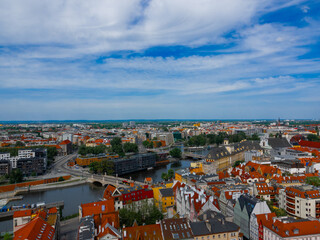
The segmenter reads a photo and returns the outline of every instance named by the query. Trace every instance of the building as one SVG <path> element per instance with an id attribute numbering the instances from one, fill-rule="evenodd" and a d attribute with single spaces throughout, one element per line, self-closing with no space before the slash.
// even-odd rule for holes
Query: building
<path id="1" fill-rule="evenodd" d="M 173 207 L 175 203 L 174 199 L 174 195 L 173 190 L 172 188 L 162 188 L 164 189 L 160 189 L 159 192 L 160 203 L 162 212 L 167 212 L 167 208 L 169 207 Z"/>
<path id="2" fill-rule="evenodd" d="M 254 150 L 262 152 L 262 149 L 257 141 L 248 141 L 244 140 L 239 143 L 229 144 L 229 141 L 226 139 L 223 146 L 219 147 L 212 148 L 209 152 L 206 157 L 206 161 L 216 163 L 216 168 L 217 166 L 216 172 L 219 172 L 227 170 L 230 167 L 237 161 L 241 161 L 245 160 L 245 152 L 247 151 Z"/>
<path id="3" fill-rule="evenodd" d="M 182 239 L 193 239 L 193 234 L 190 225 L 189 221 L 185 218 L 173 218 L 169 219 L 164 219 L 160 222 L 162 233 L 163 239 L 167 240 Z"/>
<path id="4" fill-rule="evenodd" d="M 199 189 L 193 186 L 190 186 L 180 182 L 176 182 L 173 187 L 175 194 L 175 199 L 176 211 L 180 217 L 187 217 L 190 221 L 194 221 L 201 213 L 207 210 L 210 210 L 219 212 L 219 207 L 218 200 L 211 196 L 207 195 L 203 189 Z"/>
<path id="5" fill-rule="evenodd" d="M 272 221 L 272 219 L 276 217 L 276 214 L 274 213 L 268 213 L 266 214 L 257 214 L 259 215 L 254 214 L 252 215 L 250 223 L 250 239 L 253 240 L 262 240 L 263 238 L 263 227 L 267 221 Z"/>
<path id="6" fill-rule="evenodd" d="M 217 214 L 210 211 L 205 211 L 199 218 L 200 221 L 190 223 L 193 235 L 195 240 L 210 239 L 232 240 L 237 239 L 235 240 L 240 240 L 242 239 L 239 226 L 232 222 L 226 221 L 222 214 Z"/>
<path id="7" fill-rule="evenodd" d="M 320 194 L 319 190 L 315 189 L 310 185 L 305 185 L 301 186 L 296 186 L 288 187 L 281 191 L 279 191 L 279 207 L 285 209 L 287 213 L 293 216 L 303 218 L 313 217 L 314 218 L 320 219 Z"/>
<path id="8" fill-rule="evenodd" d="M 71 154 L 73 150 L 72 147 L 72 141 L 68 140 L 66 140 L 62 141 L 59 145 L 60 146 L 62 150 L 62 154 L 65 155 Z"/>
<path id="9" fill-rule="evenodd" d="M 8 175 L 10 172 L 10 165 L 9 161 L 5 160 L 0 160 L 0 176 L 3 175 Z"/>
<path id="10" fill-rule="evenodd" d="M 163 240 L 160 224 L 153 224 L 149 225 L 137 226 L 135 223 L 134 226 L 130 227 L 124 227 L 122 233 L 122 239 L 125 240 L 138 240 L 136 239 L 143 240 L 152 239 L 159 240 Z"/>
<path id="11" fill-rule="evenodd" d="M 45 239 L 54 240 L 59 238 L 60 230 L 60 216 L 58 212 L 57 208 L 52 208 L 48 209 L 39 209 L 41 210 L 28 209 L 14 212 L 13 221 L 14 239 Z"/>
<path id="12" fill-rule="evenodd" d="M 273 218 L 270 220 L 261 223 L 263 224 L 263 234 L 260 239 L 271 240 L 276 239 L 281 240 L 288 239 L 293 240 L 308 239 L 320 239 L 320 222 L 316 220 L 296 219 L 289 217 L 281 217 L 277 218 Z"/>
<path id="13" fill-rule="evenodd" d="M 89 166 L 91 163 L 96 162 L 100 162 L 108 160 L 115 159 L 119 158 L 119 155 L 115 154 L 116 155 L 104 154 L 98 154 L 100 155 L 95 156 L 77 157 L 75 161 L 77 165 L 82 166 Z"/>
<path id="14" fill-rule="evenodd" d="M 157 157 L 156 154 L 152 153 L 146 153 L 142 154 L 137 154 L 132 156 L 128 158 L 118 159 L 112 159 L 112 160 L 114 164 L 114 174 L 122 175 L 125 174 L 147 169 L 147 168 L 154 167 L 156 162 Z"/>
<path id="15" fill-rule="evenodd" d="M 219 198 L 218 198 L 220 210 L 222 214 L 226 217 L 226 220 L 228 220 L 232 221 L 234 216 L 234 206 L 236 202 L 236 201 L 241 195 L 245 193 L 249 193 L 249 191 L 247 190 L 236 189 L 234 190 L 225 190 L 221 191 Z"/>
<path id="16" fill-rule="evenodd" d="M 93 218 L 95 231 L 95 237 L 100 236 L 101 238 L 107 234 L 106 231 L 110 233 L 111 235 L 116 236 L 118 232 L 114 233 L 113 229 L 119 229 L 120 225 L 119 220 L 119 212 L 115 211 L 114 204 L 114 199 L 110 198 L 109 199 L 97 202 L 82 204 L 79 207 L 79 220 L 88 216 L 90 216 Z"/>
<path id="17" fill-rule="evenodd" d="M 275 200 L 275 194 L 276 194 L 275 190 L 273 186 L 269 186 L 267 183 L 263 182 L 253 183 L 253 196 L 257 197 L 255 198 L 271 201 Z"/>
<path id="18" fill-rule="evenodd" d="M 246 195 L 241 195 L 237 200 L 234 209 L 234 218 L 233 222 L 239 226 L 240 227 L 240 231 L 244 234 L 245 237 L 249 239 L 250 237 L 250 222 L 252 214 L 256 214 L 269 213 L 271 212 L 265 201 L 261 201 L 249 195 L 245 194 Z"/>
<path id="19" fill-rule="evenodd" d="M 77 240 L 81 240 L 85 239 L 86 240 L 94 240 L 95 238 L 95 229 L 94 220 L 92 216 L 86 216 L 80 220 L 80 225 L 79 223 L 78 229 Z"/>

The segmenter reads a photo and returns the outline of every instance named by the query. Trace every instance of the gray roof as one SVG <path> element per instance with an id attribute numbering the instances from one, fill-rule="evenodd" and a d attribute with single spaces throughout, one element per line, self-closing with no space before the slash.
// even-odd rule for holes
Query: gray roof
<path id="1" fill-rule="evenodd" d="M 268 144 L 273 148 L 287 148 L 291 147 L 290 143 L 288 142 L 286 138 L 268 138 Z"/>
<path id="2" fill-rule="evenodd" d="M 78 230 L 78 239 L 81 240 L 93 240 L 95 236 L 94 231 L 95 231 L 94 224 L 94 220 L 92 216 L 88 216 L 81 219 L 80 224 Z"/>
<path id="3" fill-rule="evenodd" d="M 239 230 L 239 228 L 235 223 L 227 221 L 224 219 L 219 219 L 213 218 L 215 219 L 210 219 L 206 221 L 196 222 L 191 222 L 190 225 L 194 236 L 200 236 L 205 235 L 222 233 L 229 232 L 235 232 Z M 210 227 L 211 229 L 208 228 Z"/>
<path id="4" fill-rule="evenodd" d="M 160 189 L 160 194 L 161 192 L 162 197 L 170 197 L 174 196 L 173 191 L 173 189 L 171 188 L 163 188 L 165 189 Z"/>
<path id="5" fill-rule="evenodd" d="M 206 158 L 210 159 L 217 160 L 223 157 L 229 156 L 230 154 L 227 149 L 223 146 L 221 147 L 216 147 L 211 149 L 206 157 Z"/>

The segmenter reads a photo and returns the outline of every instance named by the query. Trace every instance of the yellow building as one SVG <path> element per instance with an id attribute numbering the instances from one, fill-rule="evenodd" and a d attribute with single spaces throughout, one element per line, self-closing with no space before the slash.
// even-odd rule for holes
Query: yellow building
<path id="1" fill-rule="evenodd" d="M 166 212 L 167 210 L 166 208 L 174 205 L 174 200 L 173 189 L 171 188 L 173 184 L 174 183 L 167 183 L 165 187 L 163 186 L 159 186 L 151 188 L 153 189 L 155 204 L 162 212 Z"/>
<path id="2" fill-rule="evenodd" d="M 167 207 L 171 207 L 175 205 L 174 198 L 173 189 L 171 188 L 162 188 L 164 189 L 160 189 L 159 192 L 160 203 L 162 207 L 162 212 L 167 212 Z"/>

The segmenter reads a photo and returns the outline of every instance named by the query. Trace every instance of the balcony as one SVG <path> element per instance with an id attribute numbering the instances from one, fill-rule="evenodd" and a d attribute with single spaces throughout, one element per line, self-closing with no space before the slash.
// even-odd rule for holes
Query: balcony
<path id="1" fill-rule="evenodd" d="M 287 202 L 286 206 L 294 210 L 295 210 L 295 205 L 291 204 L 288 204 Z"/>
<path id="2" fill-rule="evenodd" d="M 295 215 L 295 211 L 287 207 L 286 210 L 289 214 Z"/>
<path id="3" fill-rule="evenodd" d="M 291 198 L 286 198 L 286 201 L 291 203 L 294 204 L 295 204 L 295 200 L 289 199 Z"/>

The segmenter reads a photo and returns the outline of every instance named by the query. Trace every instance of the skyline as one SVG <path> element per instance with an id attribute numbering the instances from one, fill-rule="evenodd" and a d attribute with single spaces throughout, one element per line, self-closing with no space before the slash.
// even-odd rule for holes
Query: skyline
<path id="1" fill-rule="evenodd" d="M 148 119 L 279 119 L 320 119 L 319 71 L 320 3 L 315 1 L 292 0 L 288 1 L 276 0 L 190 1 L 145 0 L 119 1 L 37 1 L 26 2 L 22 1 L 0 1 L 0 79 L 1 121 L 35 121 L 76 119 L 97 120 Z"/>

